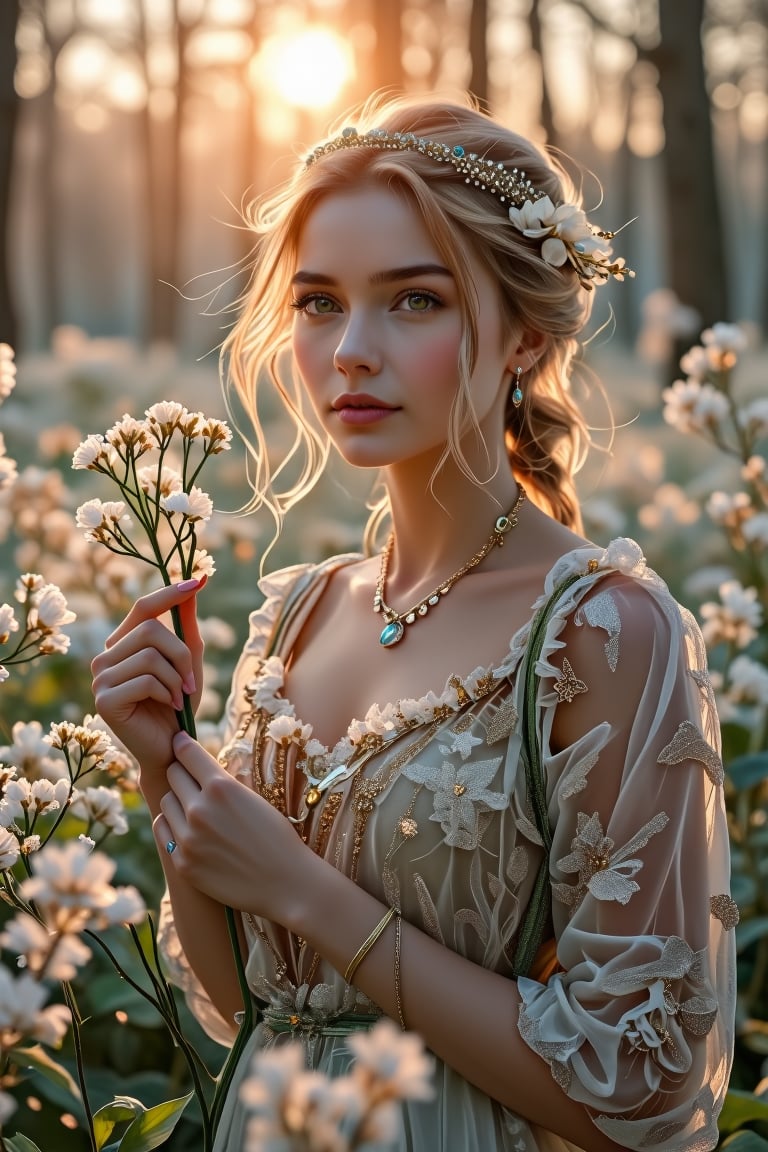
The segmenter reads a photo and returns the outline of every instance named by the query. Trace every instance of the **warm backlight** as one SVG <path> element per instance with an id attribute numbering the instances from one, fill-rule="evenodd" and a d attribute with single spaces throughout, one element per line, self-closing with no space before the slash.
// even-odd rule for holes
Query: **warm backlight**
<path id="1" fill-rule="evenodd" d="M 327 107 L 335 102 L 352 74 L 353 66 L 351 54 L 346 43 L 330 29 L 318 26 L 308 28 L 295 34 L 271 37 L 265 44 L 259 58 L 259 80 L 261 88 L 272 89 L 281 100 L 292 106 L 310 109 Z"/>

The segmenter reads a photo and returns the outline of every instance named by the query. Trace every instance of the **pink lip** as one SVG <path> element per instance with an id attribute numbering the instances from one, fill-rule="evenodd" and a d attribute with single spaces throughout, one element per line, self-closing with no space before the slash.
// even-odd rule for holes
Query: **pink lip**
<path id="1" fill-rule="evenodd" d="M 398 410 L 395 406 L 391 406 L 372 396 L 362 393 L 356 394 L 343 394 L 333 401 L 332 407 L 343 423 L 354 425 L 363 425 L 378 422 Z"/>

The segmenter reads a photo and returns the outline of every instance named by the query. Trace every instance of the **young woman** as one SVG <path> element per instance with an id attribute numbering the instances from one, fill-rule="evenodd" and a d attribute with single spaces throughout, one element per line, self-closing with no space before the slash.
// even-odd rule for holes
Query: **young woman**
<path id="1" fill-rule="evenodd" d="M 253 284 L 224 349 L 230 380 L 253 419 L 256 496 L 280 518 L 322 471 L 328 446 L 384 480 L 363 553 L 280 571 L 266 578 L 227 706 L 227 740 L 217 760 L 176 728 L 174 705 L 200 690 L 201 645 L 195 622 L 195 581 L 140 599 L 94 664 L 97 709 L 136 755 L 169 887 L 166 953 L 199 1016 L 214 1034 L 231 1037 L 241 1003 L 225 925 L 225 904 L 241 912 L 243 950 L 260 1020 L 241 1068 L 256 1047 L 300 1035 L 313 1065 L 332 1074 L 346 1067 L 345 1034 L 383 1013 L 421 1034 L 437 1059 L 434 1101 L 403 1105 L 398 1149 L 419 1152 L 714 1148 L 732 1047 L 734 979 L 733 924 L 717 724 L 700 633 L 628 539 L 599 547 L 582 538 L 573 478 L 586 427 L 569 389 L 569 373 L 596 285 L 628 273 L 606 236 L 588 223 L 567 176 L 534 146 L 469 106 L 391 100 L 368 105 L 354 125 L 317 147 L 288 186 L 254 216 L 258 245 Z M 307 450 L 305 471 L 290 492 L 277 492 L 258 412 L 258 392 L 276 389 Z M 246 1120 L 234 1088 L 216 1148 L 240 1149 Z M 183 612 L 186 645 L 158 619 L 174 604 Z"/>

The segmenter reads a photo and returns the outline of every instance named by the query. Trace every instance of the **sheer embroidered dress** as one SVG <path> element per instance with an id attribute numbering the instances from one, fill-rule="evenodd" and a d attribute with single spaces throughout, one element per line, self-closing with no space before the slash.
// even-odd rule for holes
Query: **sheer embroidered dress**
<path id="1" fill-rule="evenodd" d="M 537 726 L 553 840 L 549 858 L 556 965 L 519 979 L 521 1036 L 551 1068 L 554 1088 L 585 1104 L 601 1130 L 625 1147 L 702 1150 L 715 1147 L 717 1114 L 727 1086 L 733 1032 L 735 907 L 728 893 L 729 865 L 717 720 L 701 635 L 691 615 L 677 605 L 632 540 L 616 540 L 605 550 L 588 546 L 566 554 L 554 565 L 531 615 L 568 576 L 581 574 L 557 603 L 538 663 Z M 450 678 L 443 692 L 372 707 L 331 750 L 320 745 L 282 694 L 284 659 L 333 568 L 358 558 L 346 555 L 320 566 L 286 569 L 263 581 L 264 605 L 252 615 L 250 635 L 235 672 L 221 762 L 286 814 L 306 817 L 301 829 L 314 849 L 413 924 L 472 961 L 512 977 L 516 935 L 544 849 L 529 804 L 521 756 L 522 676 L 530 624 L 515 634 L 501 663 Z M 264 1011 L 241 1068 L 255 1048 L 294 1034 L 304 1038 L 312 1065 L 335 1075 L 349 1064 L 344 1042 L 355 1014 L 370 1018 L 378 1009 L 302 943 L 271 924 L 245 915 L 249 982 Z M 575 1146 L 520 1119 L 438 1061 L 435 1101 L 404 1106 L 399 1152 L 564 1151 Z M 182 955 L 166 903 L 161 938 L 171 971 L 205 1028 L 224 1044 L 234 1034 L 209 1003 Z M 573 745 L 554 752 L 550 747 L 555 712 L 586 691 L 595 721 Z M 241 1148 L 245 1120 L 233 1090 L 216 1150 Z M 301 580 L 307 587 L 270 656 L 263 655 L 286 598 Z M 642 655 L 642 687 L 628 694 L 631 667 Z M 314 779 L 321 798 L 308 810 L 303 797 Z M 570 646 L 559 637 L 570 620 Z"/>

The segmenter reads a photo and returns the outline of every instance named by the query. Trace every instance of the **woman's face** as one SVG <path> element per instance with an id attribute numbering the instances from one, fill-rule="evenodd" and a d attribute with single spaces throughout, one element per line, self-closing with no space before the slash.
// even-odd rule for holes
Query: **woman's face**
<path id="1" fill-rule="evenodd" d="M 431 470 L 445 447 L 450 407 L 458 388 L 458 367 L 463 325 L 457 285 L 416 212 L 403 197 L 386 188 L 373 185 L 324 197 L 310 214 L 300 234 L 293 288 L 294 319 L 292 345 L 298 369 L 318 418 L 343 457 L 356 466 L 381 468 L 422 458 Z M 477 301 L 478 355 L 472 378 L 472 396 L 488 447 L 503 443 L 503 408 L 511 362 L 509 348 L 505 349 L 498 295 L 491 277 L 474 256 L 470 263 Z"/>

